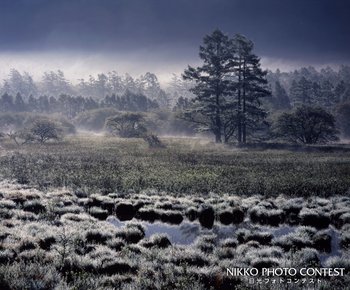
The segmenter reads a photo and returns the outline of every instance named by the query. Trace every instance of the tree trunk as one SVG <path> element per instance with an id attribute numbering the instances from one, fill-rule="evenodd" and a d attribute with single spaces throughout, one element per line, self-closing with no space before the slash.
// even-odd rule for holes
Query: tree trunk
<path id="1" fill-rule="evenodd" d="M 243 106 L 242 123 L 242 134 L 243 140 L 242 140 L 245 145 L 246 141 L 246 96 L 245 79 L 245 74 L 246 66 L 244 61 L 243 66 L 243 86 L 242 84 L 243 92 Z"/>
<path id="2" fill-rule="evenodd" d="M 221 132 L 220 131 L 216 131 L 215 134 L 215 142 L 218 143 L 222 143 Z"/>
<path id="3" fill-rule="evenodd" d="M 242 130 L 241 113 L 241 58 L 239 61 L 239 65 L 238 82 L 239 86 L 238 87 L 238 114 L 237 118 L 238 138 L 238 143 L 241 143 L 242 141 Z"/>
<path id="4" fill-rule="evenodd" d="M 218 87 L 217 86 L 216 99 L 216 116 L 215 114 L 216 130 L 215 135 L 216 139 L 216 143 L 222 143 L 222 136 L 221 138 L 222 131 L 222 127 L 220 107 L 220 95 L 218 91 L 219 91 Z"/>

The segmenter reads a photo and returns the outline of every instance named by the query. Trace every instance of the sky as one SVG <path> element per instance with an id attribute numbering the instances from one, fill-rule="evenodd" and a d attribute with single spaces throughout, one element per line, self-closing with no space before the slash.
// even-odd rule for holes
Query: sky
<path id="1" fill-rule="evenodd" d="M 194 65 L 199 64 L 198 49 L 204 36 L 217 28 L 232 36 L 236 33 L 243 34 L 255 43 L 255 53 L 260 56 L 264 67 L 274 70 L 278 67 L 285 71 L 308 65 L 323 67 L 328 65 L 336 67 L 350 62 L 350 1 L 346 0 L 0 0 L 0 77 L 4 78 L 11 68 L 28 71 L 38 78 L 44 70 L 62 69 L 72 81 L 102 72 L 114 70 L 122 74 L 128 72 L 135 77 L 148 71 L 158 74 L 161 83 L 168 81 L 173 73 L 181 73 L 188 64 Z"/>

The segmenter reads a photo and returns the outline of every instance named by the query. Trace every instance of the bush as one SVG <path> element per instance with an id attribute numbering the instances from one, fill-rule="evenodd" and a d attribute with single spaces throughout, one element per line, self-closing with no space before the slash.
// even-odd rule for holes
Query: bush
<path id="1" fill-rule="evenodd" d="M 166 248 L 170 246 L 171 246 L 171 244 L 169 236 L 166 234 L 153 234 L 148 240 L 144 241 L 143 241 L 141 245 L 147 248 L 157 247 L 160 248 Z"/>
<path id="2" fill-rule="evenodd" d="M 238 224 L 244 221 L 244 212 L 241 208 L 237 207 L 235 207 L 232 209 L 233 219 L 233 223 Z"/>
<path id="3" fill-rule="evenodd" d="M 124 112 L 112 117 L 111 117 L 106 120 L 106 127 L 112 131 L 112 132 L 120 137 L 125 138 L 142 138 L 145 134 L 147 130 L 144 124 L 144 116 L 140 113 Z"/>
<path id="4" fill-rule="evenodd" d="M 311 226 L 319 229 L 328 227 L 330 223 L 330 218 L 327 214 L 319 212 L 315 210 L 305 208 L 301 211 L 299 215 L 301 220 L 302 225 L 307 226 Z"/>
<path id="5" fill-rule="evenodd" d="M 165 146 L 157 136 L 153 134 L 146 134 L 143 138 L 147 144 L 148 144 L 149 148 L 165 148 Z"/>
<path id="6" fill-rule="evenodd" d="M 198 210 L 194 207 L 189 207 L 186 211 L 185 216 L 186 214 L 186 216 L 190 221 L 194 221 L 198 216 Z"/>
<path id="7" fill-rule="evenodd" d="M 340 104 L 336 109 L 336 117 L 338 126 L 340 129 L 342 136 L 346 137 L 344 138 L 349 138 L 350 136 L 350 102 L 345 102 L 347 103 Z"/>
<path id="8" fill-rule="evenodd" d="M 205 206 L 201 207 L 198 214 L 200 223 L 203 226 L 207 228 L 212 228 L 213 224 L 214 224 L 215 214 L 214 209 L 210 206 Z"/>
<path id="9" fill-rule="evenodd" d="M 176 211 L 163 211 L 160 217 L 163 222 L 166 222 L 172 224 L 179 224 L 183 221 L 183 217 L 182 214 Z"/>
<path id="10" fill-rule="evenodd" d="M 131 220 L 135 215 L 135 210 L 134 206 L 130 203 L 119 203 L 116 207 L 116 214 L 119 220 L 123 221 L 127 220 Z"/>
<path id="11" fill-rule="evenodd" d="M 103 209 L 99 207 L 91 207 L 89 211 L 90 215 L 96 218 L 101 220 L 105 220 L 108 216 L 109 215 L 108 211 Z"/>
<path id="12" fill-rule="evenodd" d="M 37 214 L 41 213 L 46 212 L 46 207 L 44 205 L 43 206 L 39 200 L 35 200 L 31 201 L 26 201 L 23 205 L 23 210 L 26 211 L 32 212 L 36 214 Z"/>
<path id="13" fill-rule="evenodd" d="M 220 213 L 218 214 L 220 222 L 225 225 L 230 225 L 228 224 L 232 223 L 233 219 L 233 213 L 227 210 L 223 210 L 225 211 L 218 212 Z"/>
<path id="14" fill-rule="evenodd" d="M 292 112 L 284 113 L 277 119 L 274 130 L 276 135 L 283 138 L 288 141 L 295 143 L 309 144 L 326 143 L 338 140 L 336 127 L 335 124 L 335 117 L 320 107 L 313 107 L 303 106 L 297 108 Z"/>

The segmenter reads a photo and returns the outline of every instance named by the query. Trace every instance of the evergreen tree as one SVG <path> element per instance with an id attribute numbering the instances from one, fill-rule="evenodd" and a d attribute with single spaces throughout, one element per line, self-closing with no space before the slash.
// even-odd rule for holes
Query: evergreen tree
<path id="1" fill-rule="evenodd" d="M 287 110 L 291 108 L 290 100 L 288 95 L 286 91 L 279 81 L 276 81 L 275 83 L 274 96 L 274 105 L 275 109 L 282 110 Z"/>
<path id="2" fill-rule="evenodd" d="M 254 47 L 253 43 L 242 35 L 237 34 L 233 39 L 235 48 L 234 64 L 235 66 L 234 70 L 236 77 L 236 83 L 234 86 L 237 92 L 237 116 L 236 120 L 238 129 L 237 136 L 238 142 L 246 143 L 247 135 L 248 131 L 254 131 L 258 125 L 266 116 L 266 112 L 261 107 L 261 98 L 271 95 L 267 87 L 267 83 L 266 76 L 267 72 L 262 70 L 260 66 L 260 59 L 252 52 Z"/>
<path id="3" fill-rule="evenodd" d="M 30 95 L 28 99 L 28 103 L 27 108 L 28 106 L 28 111 L 33 112 L 38 112 L 38 104 L 37 100 L 32 96 L 34 95 Z"/>
<path id="4" fill-rule="evenodd" d="M 5 112 L 12 111 L 14 107 L 13 98 L 12 96 L 6 93 L 2 95 L 0 99 L 0 111 Z"/>
<path id="5" fill-rule="evenodd" d="M 342 80 L 335 86 L 334 93 L 339 102 L 344 102 L 346 98 L 345 95 L 346 89 L 346 85 L 344 81 Z"/>
<path id="6" fill-rule="evenodd" d="M 313 103 L 312 96 L 312 82 L 311 82 L 304 77 L 301 77 L 300 81 L 293 80 L 290 90 L 290 95 L 292 98 L 293 105 L 294 107 L 302 105 L 310 105 Z"/>
<path id="7" fill-rule="evenodd" d="M 215 142 L 222 142 L 222 138 L 224 129 L 225 117 L 227 107 L 227 97 L 232 96 L 232 83 L 230 76 L 233 71 L 233 47 L 232 42 L 227 35 L 216 29 L 213 33 L 204 37 L 204 43 L 200 48 L 199 56 L 204 62 L 202 66 L 196 68 L 189 66 L 185 71 L 183 75 L 183 79 L 194 81 L 195 85 L 191 90 L 195 95 L 192 111 L 187 112 L 186 117 L 190 120 L 201 125 L 201 129 L 208 130 L 215 134 Z"/>
<path id="8" fill-rule="evenodd" d="M 204 39 L 204 45 L 200 47 L 200 57 L 204 63 L 201 67 L 194 68 L 189 66 L 183 76 L 185 80 L 190 80 L 195 82 L 194 86 L 191 90 L 196 96 L 193 101 L 191 110 L 186 112 L 187 119 L 201 125 L 206 129 L 214 133 L 216 142 L 228 141 L 235 134 L 239 143 L 246 143 L 247 139 L 247 134 L 256 130 L 266 116 L 266 112 L 261 108 L 261 98 L 270 94 L 267 88 L 266 72 L 261 69 L 260 64 L 260 60 L 256 55 L 252 53 L 253 47 L 253 43 L 242 35 L 237 35 L 232 39 L 225 35 L 221 31 L 217 30 L 210 35 L 207 35 Z"/>
<path id="9" fill-rule="evenodd" d="M 324 81 L 321 85 L 321 98 L 322 106 L 329 108 L 333 106 L 337 103 L 336 96 L 334 93 L 334 88 L 332 84 L 328 81 Z"/>
<path id="10" fill-rule="evenodd" d="M 25 110 L 26 108 L 25 103 L 20 93 L 17 93 L 15 99 L 14 103 L 14 107 L 15 111 L 20 112 L 26 111 Z"/>
<path id="11" fill-rule="evenodd" d="M 310 96 L 311 96 L 312 103 L 316 105 L 321 106 L 323 105 L 322 100 L 322 96 L 321 87 L 319 83 L 315 81 L 311 84 Z"/>
<path id="12" fill-rule="evenodd" d="M 47 96 L 41 96 L 37 99 L 37 103 L 38 111 L 42 113 L 47 113 L 49 111 L 50 103 L 49 105 L 49 100 Z"/>

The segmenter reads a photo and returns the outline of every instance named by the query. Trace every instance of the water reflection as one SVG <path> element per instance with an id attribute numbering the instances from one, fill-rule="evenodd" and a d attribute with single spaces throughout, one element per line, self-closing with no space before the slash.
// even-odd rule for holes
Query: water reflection
<path id="1" fill-rule="evenodd" d="M 235 238 L 235 232 L 239 229 L 246 229 L 259 231 L 270 232 L 274 237 L 278 237 L 290 234 L 295 232 L 297 228 L 296 226 L 292 226 L 284 225 L 277 228 L 276 227 L 262 226 L 257 226 L 246 221 L 238 225 L 225 225 L 215 222 L 211 229 L 209 229 L 203 226 L 198 222 L 191 222 L 185 219 L 180 225 L 174 225 L 165 223 L 158 221 L 153 223 L 132 219 L 142 224 L 145 228 L 145 234 L 146 238 L 158 233 L 164 233 L 168 235 L 172 244 L 185 245 L 190 245 L 195 241 L 197 237 L 207 234 L 215 234 L 217 241 L 229 238 Z M 341 251 L 339 247 L 339 232 L 332 227 L 330 227 L 327 231 L 331 238 L 331 248 L 329 252 L 325 252 L 319 251 L 319 258 L 322 264 L 330 257 L 335 256 L 341 256 Z M 109 217 L 107 220 L 116 226 L 121 227 L 125 225 L 125 222 L 120 221 L 115 217 Z"/>
<path id="2" fill-rule="evenodd" d="M 340 236 L 339 232 L 332 227 L 330 227 L 327 231 L 327 232 L 331 237 L 331 247 L 330 252 L 326 253 L 327 252 L 322 252 L 319 254 L 319 258 L 322 264 L 330 257 L 339 256 L 341 256 L 340 243 Z"/>

